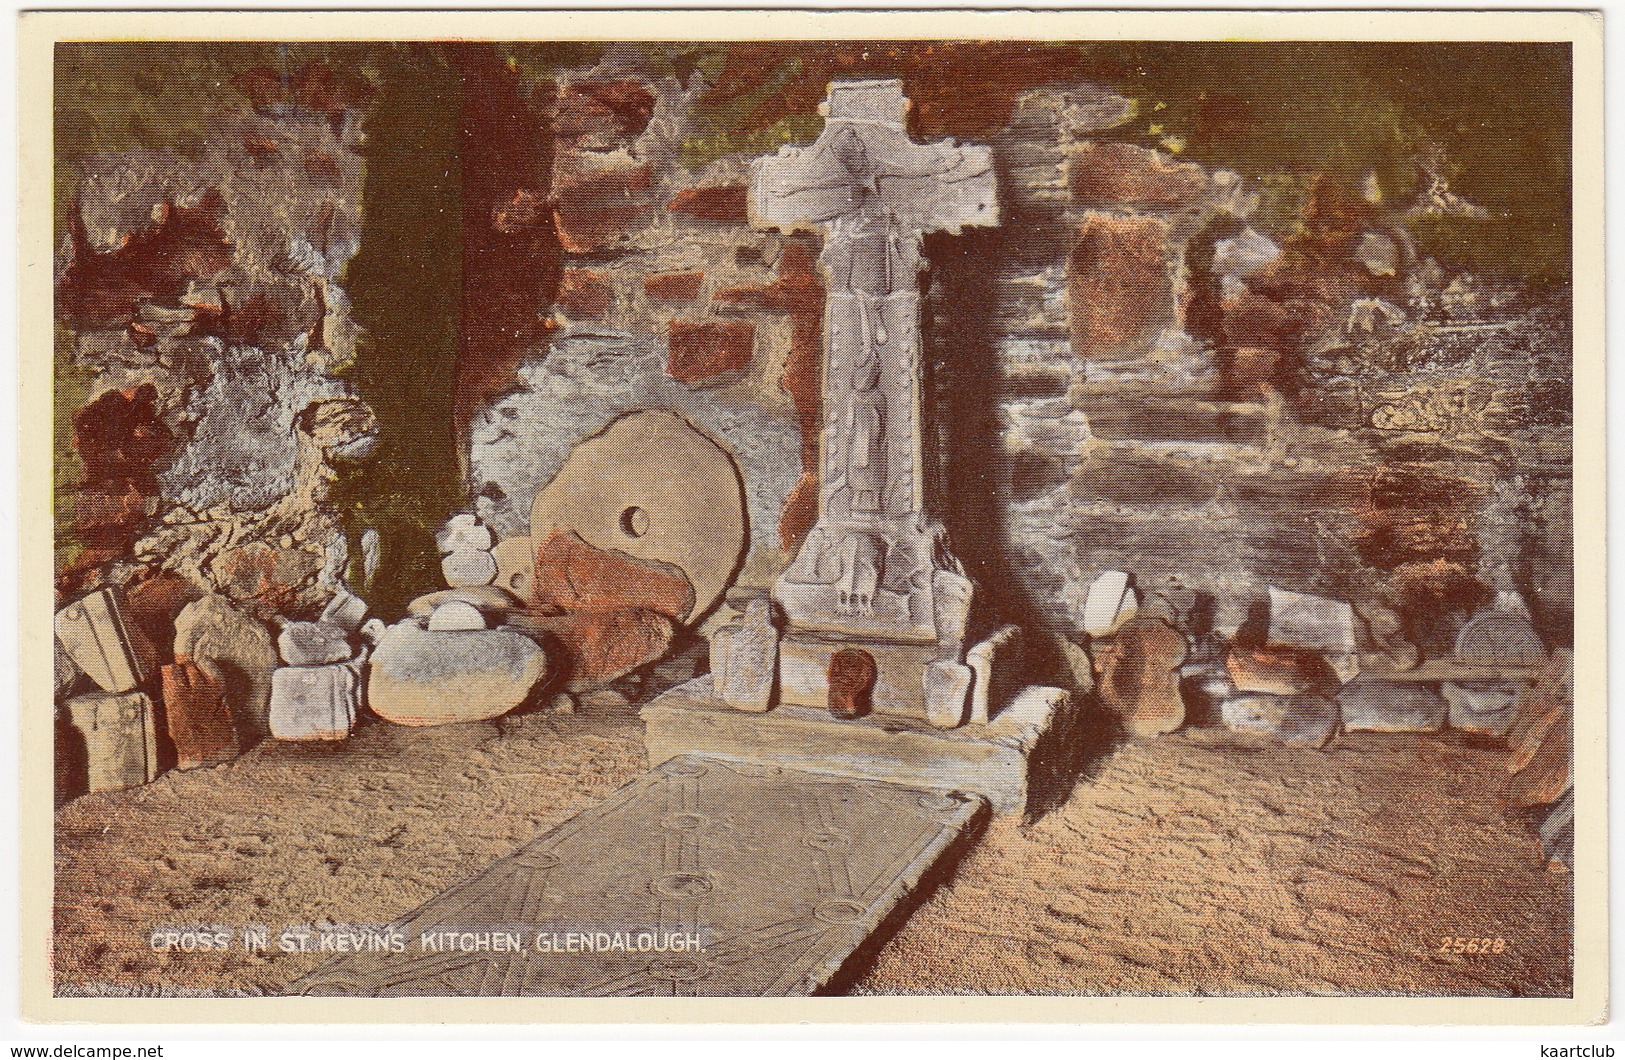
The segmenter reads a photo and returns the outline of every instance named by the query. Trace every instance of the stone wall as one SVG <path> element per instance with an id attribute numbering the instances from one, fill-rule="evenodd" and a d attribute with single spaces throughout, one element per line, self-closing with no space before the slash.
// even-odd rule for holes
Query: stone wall
<path id="1" fill-rule="evenodd" d="M 1471 223 L 1476 209 L 1439 182 L 1417 201 L 1383 205 L 1309 176 L 1283 189 L 1125 141 L 1133 103 L 1099 86 L 1081 83 L 1016 91 L 991 142 L 1000 174 L 1001 228 L 928 240 L 929 439 L 939 505 L 971 570 L 1009 611 L 1076 640 L 1085 588 L 1104 569 L 1132 571 L 1144 596 L 1162 596 L 1177 615 L 1215 608 L 1218 628 L 1235 629 L 1270 586 L 1349 599 L 1364 614 L 1398 611 L 1414 639 L 1437 649 L 1496 589 L 1521 591 L 1550 640 L 1569 640 L 1568 308 L 1511 281 L 1473 278 L 1420 252 L 1409 225 L 1444 215 Z M 674 407 L 735 454 L 748 485 L 752 543 L 742 582 L 766 586 L 812 520 L 821 317 L 816 239 L 758 233 L 744 216 L 749 164 L 761 145 L 695 165 L 683 149 L 708 130 L 704 80 L 653 74 L 636 51 L 612 52 L 558 78 L 551 209 L 565 253 L 551 341 L 526 355 L 519 386 L 476 418 L 472 461 L 481 508 L 503 532 L 521 532 L 529 498 L 575 442 L 627 408 Z M 935 126 L 953 129 L 953 112 L 936 111 Z"/>
<path id="2" fill-rule="evenodd" d="M 784 520 L 787 503 L 810 501 L 810 487 L 797 488 L 804 469 L 816 466 L 816 410 L 822 305 L 813 242 L 753 231 L 746 223 L 745 190 L 749 158 L 734 155 L 695 170 L 681 165 L 681 147 L 693 130 L 692 109 L 700 86 L 686 87 L 674 77 L 653 78 L 633 51 L 559 77 L 553 122 L 555 141 L 550 210 L 562 244 L 563 268 L 548 344 L 533 348 L 517 371 L 518 387 L 475 417 L 471 458 L 478 509 L 503 534 L 524 533 L 534 491 L 551 477 L 573 444 L 631 408 L 671 407 L 721 444 L 739 464 L 746 484 L 750 544 L 744 579 L 760 586 L 771 580 L 785 550 L 811 522 L 806 511 Z"/>
<path id="3" fill-rule="evenodd" d="M 1551 643 L 1571 637 L 1569 309 L 1554 290 L 1467 271 L 1429 255 L 1417 233 L 1443 219 L 1468 232 L 1485 218 L 1438 177 L 1413 201 L 1315 176 L 1262 180 L 1180 158 L 1178 142 L 1146 143 L 1136 102 L 1049 61 L 1001 64 L 986 93 L 962 93 L 928 46 L 899 52 L 906 89 L 925 102 L 921 133 L 991 143 L 999 173 L 1002 226 L 927 239 L 927 444 L 937 505 L 973 575 L 1014 616 L 1076 640 L 1084 590 L 1101 570 L 1123 569 L 1182 616 L 1208 606 L 1232 630 L 1270 585 L 1348 599 L 1364 613 L 1399 612 L 1417 641 L 1444 645 L 1461 617 L 1499 590 L 1519 590 Z M 82 156 L 59 264 L 57 397 L 74 444 L 60 469 L 59 587 L 64 594 L 173 571 L 196 591 L 219 590 L 266 616 L 315 607 L 326 548 L 341 531 L 326 494 L 339 465 L 371 448 L 375 419 L 341 378 L 358 349 L 342 274 L 358 243 L 365 102 L 345 98 L 331 72 L 313 64 L 291 75 L 255 72 L 241 97 L 211 110 L 202 152 L 139 150 Z M 457 375 L 480 374 L 467 391 L 469 496 L 502 535 L 524 532 L 530 499 L 575 443 L 629 408 L 672 407 L 733 454 L 746 481 L 751 544 L 740 582 L 765 587 L 813 522 L 823 304 L 815 238 L 757 232 L 745 217 L 750 159 L 817 131 L 812 105 L 843 59 L 783 85 L 749 135 L 720 136 L 718 92 L 738 71 L 650 47 L 612 47 L 516 87 L 507 127 L 541 123 L 541 140 L 490 181 L 489 241 L 522 240 L 530 284 L 500 257 L 501 351 L 467 320 Z M 519 76 L 493 58 L 447 76 L 502 86 Z M 464 226 L 487 221 L 464 173 Z"/>
<path id="4" fill-rule="evenodd" d="M 374 441 L 373 415 L 339 377 L 354 355 L 355 334 L 340 276 L 358 246 L 360 169 L 358 112 L 337 91 L 330 68 L 310 64 L 290 77 L 247 69 L 240 103 L 224 104 L 208 115 L 200 149 L 94 152 L 58 162 L 74 176 L 58 267 L 56 381 L 60 435 L 71 434 L 71 449 L 58 449 L 58 591 L 64 598 L 108 584 L 133 590 L 161 575 L 190 595 L 219 591 L 265 618 L 319 609 L 327 594 L 320 577 L 340 524 L 325 500 L 338 464 L 365 456 Z"/>

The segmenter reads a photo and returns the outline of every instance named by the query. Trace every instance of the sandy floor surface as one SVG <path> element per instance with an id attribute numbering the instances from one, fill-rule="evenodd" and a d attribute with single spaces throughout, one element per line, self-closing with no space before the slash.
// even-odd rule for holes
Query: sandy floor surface
<path id="1" fill-rule="evenodd" d="M 1327 751 L 1298 750 L 1201 730 L 1119 746 L 1092 765 L 1063 806 L 1032 824 L 997 818 L 950 879 L 940 884 L 853 987 L 856 993 L 1283 994 L 1566 996 L 1570 984 L 1571 878 L 1546 871 L 1530 826 L 1502 808 L 1503 751 L 1450 734 L 1344 735 Z M 228 766 L 170 773 L 142 789 L 81 797 L 58 810 L 54 972 L 59 994 L 271 994 L 323 961 L 325 954 L 153 951 L 147 935 L 156 926 L 374 924 L 401 914 L 597 801 L 644 769 L 636 716 L 537 714 L 485 723 L 413 730 L 372 722 L 342 745 L 265 744 Z M 1468 955 L 1440 951 L 1457 936 L 1506 940 L 1500 954 Z"/>

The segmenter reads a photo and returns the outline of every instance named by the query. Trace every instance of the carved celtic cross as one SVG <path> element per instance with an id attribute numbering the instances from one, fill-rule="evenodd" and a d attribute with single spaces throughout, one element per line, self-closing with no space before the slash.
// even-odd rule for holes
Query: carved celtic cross
<path id="1" fill-rule="evenodd" d="M 833 82 L 821 110 L 827 121 L 819 140 L 807 147 L 787 147 L 754 163 L 750 201 L 751 221 L 757 227 L 821 232 L 825 238 L 821 262 L 826 283 L 825 350 L 818 520 L 795 560 L 774 591 L 792 624 L 858 634 L 927 641 L 937 636 L 932 587 L 934 570 L 954 567 L 924 509 L 920 414 L 920 300 L 921 238 L 927 232 L 998 223 L 991 149 L 945 141 L 922 144 L 910 140 L 904 125 L 908 104 L 897 79 Z"/>

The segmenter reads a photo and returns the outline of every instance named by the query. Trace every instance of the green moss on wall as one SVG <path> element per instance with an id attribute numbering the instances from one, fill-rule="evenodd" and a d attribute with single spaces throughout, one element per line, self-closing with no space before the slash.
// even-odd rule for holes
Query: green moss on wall
<path id="1" fill-rule="evenodd" d="M 1138 117 L 1119 132 L 1140 143 L 1169 148 L 1210 166 L 1234 169 L 1284 188 L 1293 175 L 1320 173 L 1352 193 L 1363 193 L 1372 177 L 1385 207 L 1400 210 L 1442 176 L 1452 191 L 1490 212 L 1489 224 L 1460 218 L 1416 225 L 1420 248 L 1455 264 L 1560 281 L 1569 271 L 1571 61 L 1567 45 L 1526 43 L 1296 42 L 1131 42 L 1120 45 L 1079 45 L 1102 70 L 1102 81 L 1139 100 Z"/>

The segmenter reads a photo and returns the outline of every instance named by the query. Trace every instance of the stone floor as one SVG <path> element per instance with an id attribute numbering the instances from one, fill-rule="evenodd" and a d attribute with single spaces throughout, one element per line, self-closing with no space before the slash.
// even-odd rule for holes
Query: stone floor
<path id="1" fill-rule="evenodd" d="M 1286 749 L 1210 730 L 1120 745 L 1092 764 L 1064 805 L 1032 824 L 998 818 L 953 875 L 933 892 L 852 988 L 855 993 L 1298 994 L 1565 995 L 1570 987 L 1571 877 L 1546 871 L 1529 827 L 1503 810 L 1501 750 L 1453 735 L 1343 735 L 1326 751 Z M 635 715 L 537 715 L 419 730 L 372 723 L 340 746 L 266 744 L 231 765 L 167 775 L 143 789 L 82 797 L 57 811 L 56 980 L 59 993 L 275 993 L 331 955 L 314 953 L 156 952 L 147 943 L 151 928 L 207 925 L 382 924 L 611 793 L 644 769 Z M 1457 936 L 1505 939 L 1503 952 L 1481 956 L 1440 952 L 1443 941 Z"/>

